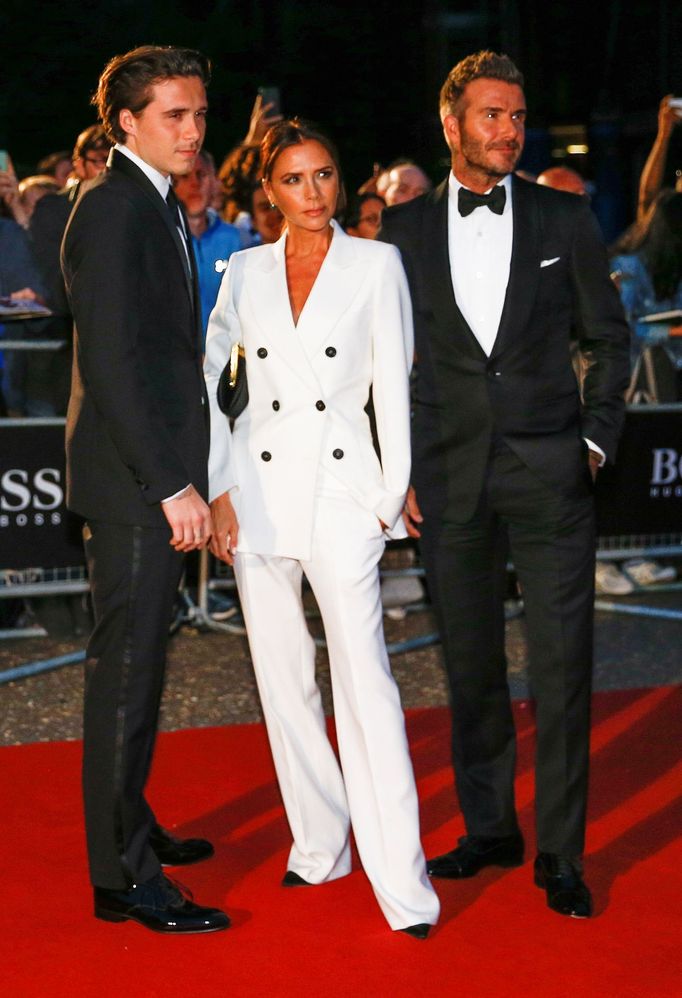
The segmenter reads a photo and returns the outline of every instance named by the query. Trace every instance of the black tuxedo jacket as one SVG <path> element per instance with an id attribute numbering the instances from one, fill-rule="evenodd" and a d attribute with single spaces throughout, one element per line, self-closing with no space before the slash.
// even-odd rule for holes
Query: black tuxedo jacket
<path id="1" fill-rule="evenodd" d="M 75 324 L 72 390 L 67 417 L 67 501 L 71 509 L 85 517 L 118 523 L 166 527 L 160 501 L 192 483 L 205 498 L 207 491 L 207 407 L 201 363 L 201 331 L 195 268 L 189 265 L 181 239 L 164 202 L 152 184 L 132 161 L 114 150 L 112 165 L 80 198 L 70 218 L 62 247 L 62 267 Z"/>
<path id="2" fill-rule="evenodd" d="M 629 378 L 629 332 L 616 289 L 610 279 L 605 248 L 588 203 L 578 197 L 513 178 L 513 243 L 509 282 L 497 337 L 490 357 L 486 356 L 455 302 L 448 253 L 448 181 L 422 197 L 383 212 L 381 238 L 399 247 L 412 291 L 417 367 L 413 424 L 413 482 L 422 511 L 464 522 L 474 513 L 480 494 L 494 432 L 546 483 L 565 494 L 584 493 L 589 474 L 583 437 L 591 439 L 613 460 L 624 417 L 623 395 Z M 589 365 L 581 397 L 571 363 L 569 342 L 576 335 Z"/>

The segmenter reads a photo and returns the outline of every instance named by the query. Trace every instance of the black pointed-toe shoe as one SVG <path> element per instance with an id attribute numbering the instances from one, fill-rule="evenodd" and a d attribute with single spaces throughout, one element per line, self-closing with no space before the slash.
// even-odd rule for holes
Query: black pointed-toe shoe
<path id="1" fill-rule="evenodd" d="M 293 871 L 287 871 L 282 880 L 281 885 L 285 887 L 312 886 L 312 884 Z"/>
<path id="2" fill-rule="evenodd" d="M 419 940 L 424 940 L 428 937 L 431 927 L 431 925 L 427 923 L 418 923 L 398 930 L 410 936 Z"/>
<path id="3" fill-rule="evenodd" d="M 574 863 L 562 856 L 550 853 L 538 853 L 534 865 L 534 883 L 546 891 L 548 907 L 560 914 L 578 918 L 589 918 L 593 912 L 593 906 L 591 894 L 583 880 L 581 873 Z"/>
<path id="4" fill-rule="evenodd" d="M 209 841 L 197 838 L 179 839 L 170 834 L 167 830 L 156 824 L 149 836 L 149 843 L 162 866 L 176 866 L 193 864 L 214 856 L 214 847 Z"/>
<path id="5" fill-rule="evenodd" d="M 206 933 L 227 929 L 230 924 L 229 917 L 219 909 L 200 906 L 194 902 L 189 892 L 185 892 L 164 874 L 160 873 L 148 881 L 134 885 L 129 890 L 94 889 L 94 913 L 97 918 L 111 922 L 135 921 L 147 928 L 160 933 L 173 934 Z"/>
<path id="6" fill-rule="evenodd" d="M 460 838 L 458 846 L 446 854 L 427 860 L 427 873 L 433 877 L 451 879 L 463 879 L 473 877 L 484 867 L 493 866 L 508 868 L 519 866 L 523 863 L 524 843 L 520 834 L 501 837 L 486 837 L 470 835 Z"/>

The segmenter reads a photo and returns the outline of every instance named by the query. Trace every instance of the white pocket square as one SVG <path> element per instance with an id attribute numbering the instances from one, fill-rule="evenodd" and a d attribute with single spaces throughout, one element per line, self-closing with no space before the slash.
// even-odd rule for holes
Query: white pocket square
<path id="1" fill-rule="evenodd" d="M 554 258 L 542 260 L 540 264 L 540 268 L 544 268 L 552 265 L 560 260 L 560 257 L 556 257 Z"/>

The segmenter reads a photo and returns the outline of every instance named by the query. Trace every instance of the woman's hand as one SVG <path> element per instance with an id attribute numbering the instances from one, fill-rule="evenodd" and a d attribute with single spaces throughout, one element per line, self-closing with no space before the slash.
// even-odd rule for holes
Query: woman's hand
<path id="1" fill-rule="evenodd" d="M 244 140 L 244 145 L 255 145 L 260 143 L 270 127 L 284 118 L 280 113 L 270 113 L 274 106 L 272 103 L 263 104 L 262 94 L 258 94 L 255 101 L 251 114 L 249 125 L 249 129 Z"/>
<path id="2" fill-rule="evenodd" d="M 680 119 L 677 108 L 670 103 L 674 98 L 674 94 L 668 94 L 661 99 L 659 107 L 658 118 L 658 135 L 668 138 L 676 125 L 680 123 Z"/>
<path id="3" fill-rule="evenodd" d="M 423 522 L 423 517 L 420 511 L 414 488 L 410 486 L 407 493 L 405 504 L 402 516 L 409 537 L 415 538 L 419 538 L 421 535 L 417 525 Z"/>
<path id="4" fill-rule="evenodd" d="M 215 557 L 230 565 L 234 564 L 234 555 L 238 541 L 238 533 L 239 527 L 237 517 L 228 492 L 211 501 L 210 506 L 213 526 L 209 549 Z"/>

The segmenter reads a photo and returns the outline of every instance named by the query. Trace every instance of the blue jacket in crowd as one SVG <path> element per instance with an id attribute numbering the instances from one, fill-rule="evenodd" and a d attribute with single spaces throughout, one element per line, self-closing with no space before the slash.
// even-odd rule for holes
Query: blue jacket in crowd
<path id="1" fill-rule="evenodd" d="M 204 344 L 210 314 L 215 304 L 222 278 L 227 266 L 227 262 L 232 253 L 242 248 L 240 233 L 236 226 L 223 222 L 215 210 L 208 208 L 209 226 L 199 239 L 191 236 L 198 269 L 201 304 L 203 337 Z"/>

